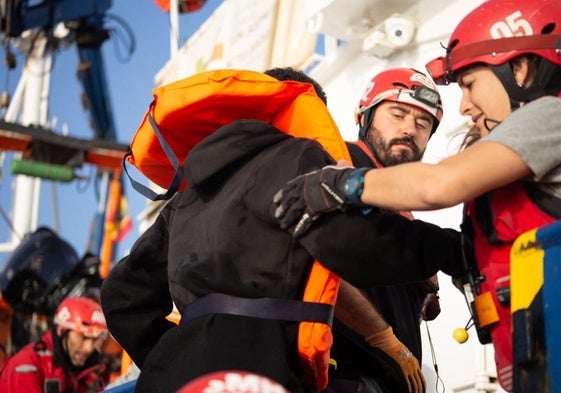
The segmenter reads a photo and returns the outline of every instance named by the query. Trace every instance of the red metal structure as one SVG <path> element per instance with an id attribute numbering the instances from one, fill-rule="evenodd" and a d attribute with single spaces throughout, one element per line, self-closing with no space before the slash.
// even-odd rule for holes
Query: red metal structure
<path id="1" fill-rule="evenodd" d="M 178 9 L 179 13 L 184 13 L 193 12 L 197 11 L 203 7 L 207 0 L 178 0 Z M 170 12 L 170 0 L 153 0 L 163 12 Z"/>

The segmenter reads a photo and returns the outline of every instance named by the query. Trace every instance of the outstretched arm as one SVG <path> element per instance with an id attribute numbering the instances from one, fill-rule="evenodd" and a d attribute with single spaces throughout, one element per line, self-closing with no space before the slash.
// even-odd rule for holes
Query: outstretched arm
<path id="1" fill-rule="evenodd" d="M 288 229 L 296 238 L 308 231 L 308 228 L 324 214 L 339 210 L 348 210 L 354 207 L 364 210 L 368 206 L 375 206 L 392 210 L 433 210 L 452 206 L 471 199 L 486 192 L 530 175 L 531 171 L 521 157 L 509 148 L 497 142 L 481 140 L 466 150 L 443 160 L 436 164 L 418 163 L 409 163 L 381 169 L 327 167 L 295 178 L 276 194 L 274 201 L 276 205 L 275 216 L 283 229 Z"/>
<path id="2" fill-rule="evenodd" d="M 435 164 L 419 163 L 410 163 L 379 170 L 370 170 L 365 175 L 364 189 L 361 199 L 363 203 L 390 209 L 407 210 L 433 210 L 453 206 L 471 199 L 484 193 L 525 177 L 531 174 L 531 170 L 517 153 L 500 143 L 482 140 L 456 155 L 447 158 Z"/>

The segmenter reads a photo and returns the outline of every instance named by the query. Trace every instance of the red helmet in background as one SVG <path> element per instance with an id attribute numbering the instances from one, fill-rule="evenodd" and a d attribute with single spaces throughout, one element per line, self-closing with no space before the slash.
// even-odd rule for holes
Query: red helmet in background
<path id="1" fill-rule="evenodd" d="M 188 383 L 178 390 L 177 393 L 199 393 L 203 392 L 226 393 L 289 393 L 284 387 L 277 382 L 270 379 L 262 375 L 245 371 L 233 370 L 212 372 L 201 376 Z"/>
<path id="2" fill-rule="evenodd" d="M 429 73 L 437 84 L 446 84 L 456 81 L 455 73 L 461 69 L 479 63 L 495 66 L 502 66 L 517 56 L 525 54 L 534 54 L 546 60 L 541 62 L 543 70 L 539 69 L 535 79 L 544 87 L 549 80 L 554 69 L 561 63 L 561 0 L 487 0 L 462 19 L 452 34 L 448 43 L 446 56 L 437 58 L 427 63 L 426 67 Z M 513 81 L 507 79 L 508 72 L 513 73 L 504 66 L 504 75 L 498 75 L 510 96 L 519 94 Z M 528 101 L 526 96 L 518 101 Z M 500 67 L 492 67 L 496 73 Z M 549 66 L 544 65 L 549 62 Z"/>
<path id="3" fill-rule="evenodd" d="M 63 300 L 57 309 L 54 318 L 54 324 L 69 330 L 75 331 L 89 338 L 106 338 L 108 335 L 107 325 L 100 305 L 92 299 L 84 297 L 68 297 Z"/>
<path id="4" fill-rule="evenodd" d="M 395 68 L 381 72 L 372 78 L 365 90 L 355 111 L 355 120 L 360 126 L 359 137 L 364 138 L 368 130 L 372 118 L 373 108 L 383 101 L 389 101 L 398 102 L 410 105 L 423 110 L 433 116 L 434 120 L 432 132 L 434 132 L 442 118 L 443 112 L 441 99 L 436 86 L 430 77 L 419 71 L 409 68 Z M 364 116 L 364 121 L 360 121 Z"/>

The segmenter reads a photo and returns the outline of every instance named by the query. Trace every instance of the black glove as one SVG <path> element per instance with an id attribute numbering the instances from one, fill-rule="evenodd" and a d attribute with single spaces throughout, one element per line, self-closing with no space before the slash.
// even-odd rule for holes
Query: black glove
<path id="1" fill-rule="evenodd" d="M 312 223 L 323 214 L 336 210 L 343 210 L 352 203 L 364 207 L 360 201 L 366 168 L 327 166 L 321 169 L 299 176 L 288 182 L 274 197 L 273 201 L 276 206 L 275 215 L 282 229 L 290 229 L 293 236 L 297 237 L 305 233 Z"/>

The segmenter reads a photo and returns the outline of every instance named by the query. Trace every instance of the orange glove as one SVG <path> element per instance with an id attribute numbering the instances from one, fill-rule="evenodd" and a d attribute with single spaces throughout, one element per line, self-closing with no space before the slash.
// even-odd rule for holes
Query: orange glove
<path id="1" fill-rule="evenodd" d="M 394 359 L 400 367 L 407 382 L 410 393 L 421 393 L 425 392 L 426 383 L 418 361 L 405 345 L 401 343 L 393 333 L 393 328 L 389 325 L 386 329 L 366 337 L 365 340 L 370 346 L 378 348 Z"/>

